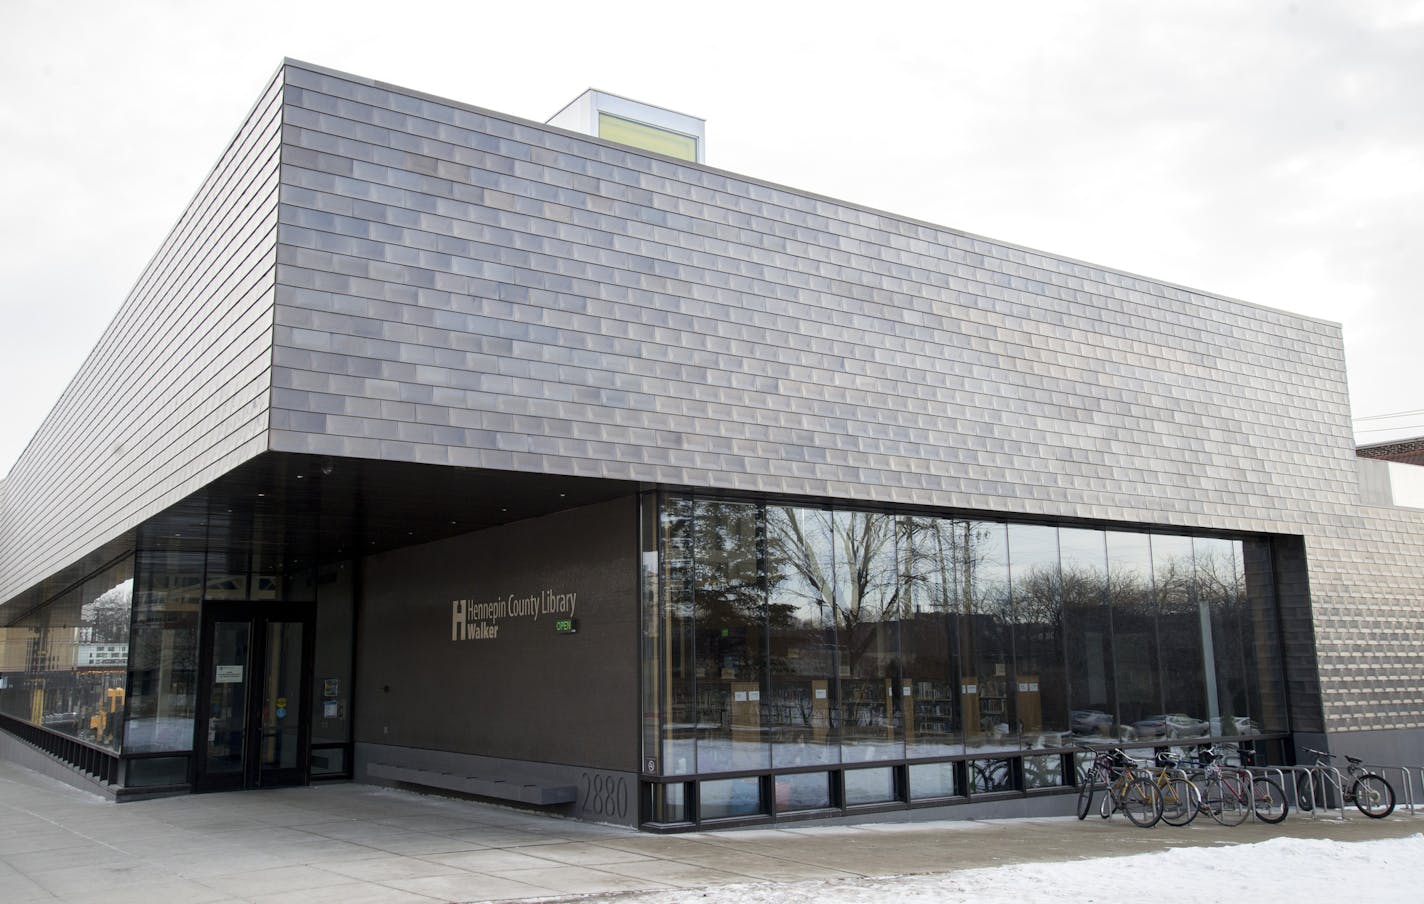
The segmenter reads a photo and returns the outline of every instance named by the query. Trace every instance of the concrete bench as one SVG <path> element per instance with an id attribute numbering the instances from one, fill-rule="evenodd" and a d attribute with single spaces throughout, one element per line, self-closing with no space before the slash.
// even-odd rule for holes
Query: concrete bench
<path id="1" fill-rule="evenodd" d="M 574 785 L 551 785 L 484 778 L 385 763 L 372 762 L 366 767 L 369 776 L 390 781 L 448 790 L 483 797 L 513 801 L 540 806 L 551 806 L 576 802 L 578 788 Z"/>

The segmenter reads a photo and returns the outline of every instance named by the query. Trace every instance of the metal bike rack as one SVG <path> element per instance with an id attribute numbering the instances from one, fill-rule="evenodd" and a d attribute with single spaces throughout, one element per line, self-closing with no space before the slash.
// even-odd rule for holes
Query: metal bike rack
<path id="1" fill-rule="evenodd" d="M 1402 793 L 1402 801 L 1396 798 L 1396 813 L 1401 808 L 1407 808 L 1411 816 L 1417 815 L 1420 804 L 1416 801 L 1415 788 L 1416 772 L 1421 783 L 1421 788 L 1424 789 L 1424 768 L 1395 765 L 1361 763 L 1362 768 L 1380 774 L 1396 788 L 1397 792 Z M 1391 781 L 1390 774 L 1399 774 L 1400 782 Z"/>
<path id="2" fill-rule="evenodd" d="M 1283 791 L 1294 801 L 1297 812 L 1308 812 L 1311 819 L 1330 818 L 1345 821 L 1343 778 L 1339 769 L 1332 766 L 1297 765 L 1293 766 L 1272 766 L 1268 768 L 1277 770 L 1281 776 Z M 1303 784 L 1308 793 L 1309 809 L 1302 807 L 1300 774 L 1310 778 Z M 1330 790 L 1333 784 L 1339 804 L 1338 808 L 1330 806 Z M 1323 800 L 1318 800 L 1316 795 L 1317 777 L 1322 794 Z M 1288 773 L 1293 777 L 1288 784 L 1284 777 Z"/>

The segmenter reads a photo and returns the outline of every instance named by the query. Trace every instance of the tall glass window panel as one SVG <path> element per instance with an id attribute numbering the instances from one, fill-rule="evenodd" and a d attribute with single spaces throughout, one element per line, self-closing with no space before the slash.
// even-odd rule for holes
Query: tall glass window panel
<path id="1" fill-rule="evenodd" d="M 1152 555 L 1151 542 L 1147 534 L 1110 531 L 1105 534 L 1108 560 L 1108 594 L 1113 632 L 1112 640 L 1119 719 L 1122 735 L 1128 741 L 1137 737 L 1138 724 L 1163 713 L 1160 685 L 1156 614 L 1152 582 Z M 1160 726 L 1150 724 L 1143 726 L 1149 734 L 1160 734 Z"/>
<path id="2" fill-rule="evenodd" d="M 1067 684 L 1070 690 L 1069 730 L 1076 739 L 1117 738 L 1115 679 L 1113 658 L 1111 609 L 1108 603 L 1108 580 L 1105 536 L 1103 531 L 1061 527 L 1059 531 L 1060 557 L 1060 582 L 1065 630 Z"/>
<path id="3" fill-rule="evenodd" d="M 957 657 L 961 599 L 957 580 L 962 532 L 955 529 L 961 522 L 929 517 L 900 518 L 899 557 L 904 583 L 900 628 L 905 685 L 901 695 L 907 757 L 953 756 L 964 753 L 964 733 L 961 715 L 961 672 Z"/>
<path id="4" fill-rule="evenodd" d="M 697 733 L 697 768 L 700 773 L 746 770 L 769 767 L 770 757 L 761 718 L 763 694 L 766 690 L 766 604 L 759 525 L 760 506 L 749 503 L 697 501 L 694 508 L 693 576 L 697 694 L 700 727 Z"/>
<path id="5" fill-rule="evenodd" d="M 84 582 L 75 638 L 73 682 L 76 687 L 77 737 L 112 750 L 118 750 L 122 742 L 133 594 L 133 559 L 129 559 Z"/>
<path id="6" fill-rule="evenodd" d="M 1240 542 L 1225 539 L 1195 538 L 1193 543 L 1198 605 L 1208 615 L 1209 633 L 1204 634 L 1208 704 L 1207 720 L 1213 735 L 1254 734 L 1255 721 L 1249 685 L 1249 623 L 1245 612 L 1244 589 L 1239 566 Z"/>
<path id="7" fill-rule="evenodd" d="M 663 723 L 663 702 L 664 690 L 661 680 L 662 650 L 662 613 L 658 546 L 661 517 L 658 494 L 648 491 L 639 497 L 640 570 L 641 670 L 641 750 L 645 772 L 659 771 L 662 767 L 661 735 Z"/>
<path id="8" fill-rule="evenodd" d="M 26 619 L 37 627 L 37 643 L 31 651 L 28 679 L 31 721 L 51 731 L 78 737 L 83 719 L 83 692 L 77 670 L 80 611 L 85 593 L 80 586 L 47 603 Z"/>
<path id="9" fill-rule="evenodd" d="M 34 633 L 33 629 L 23 621 L 7 627 L 0 627 L 0 713 L 19 719 L 27 718 L 26 671 Z"/>
<path id="10" fill-rule="evenodd" d="M 1062 597 L 1057 527 L 1011 523 L 1008 528 L 1014 633 L 1013 643 L 1015 670 L 1009 693 L 1015 700 L 1019 731 L 1026 747 L 1057 748 L 1069 741 L 1069 689 L 1065 666 L 1065 623 Z"/>
<path id="11" fill-rule="evenodd" d="M 839 510 L 834 516 L 836 555 L 836 625 L 841 642 L 842 670 L 841 688 L 842 760 L 848 762 L 903 757 L 903 698 L 904 676 L 900 659 L 898 628 L 901 603 L 901 588 L 896 551 L 896 521 L 893 515 Z"/>
<path id="12" fill-rule="evenodd" d="M 204 554 L 201 544 L 175 544 L 144 549 L 138 554 L 137 573 L 138 588 L 135 595 L 128 682 L 130 696 L 124 742 L 125 753 L 192 750 L 196 701 L 199 615 L 204 583 Z"/>
<path id="13" fill-rule="evenodd" d="M 838 673 L 840 661 L 835 624 L 833 517 L 828 510 L 775 506 L 767 508 L 767 549 L 768 615 L 770 642 L 770 695 L 763 713 L 772 743 L 773 765 L 780 767 L 839 762 L 840 734 Z"/>
<path id="14" fill-rule="evenodd" d="M 955 528 L 960 534 L 962 608 L 961 657 L 968 671 L 963 677 L 962 699 L 968 751 L 1018 749 L 1019 741 L 1017 706 L 1012 647 L 1013 617 L 1009 578 L 1006 527 L 1002 523 L 962 521 Z"/>
<path id="15" fill-rule="evenodd" d="M 1211 632 L 1210 612 L 1198 599 L 1192 538 L 1182 536 L 1155 534 L 1152 538 L 1153 580 L 1157 595 L 1161 677 L 1164 706 L 1161 714 L 1150 714 L 1154 723 L 1147 731 L 1139 731 L 1140 736 L 1176 739 L 1209 735 L 1208 704 L 1208 681 L 1215 681 L 1210 669 Z"/>
<path id="16" fill-rule="evenodd" d="M 693 571 L 693 503 L 689 497 L 668 497 L 662 510 L 659 529 L 662 549 L 660 584 L 664 594 L 663 615 L 663 645 L 660 651 L 660 669 L 666 704 L 666 721 L 663 727 L 662 769 L 665 774 L 690 774 L 696 771 L 696 734 L 700 723 L 696 684 L 693 673 L 694 644 L 693 596 L 691 586 Z"/>
<path id="17" fill-rule="evenodd" d="M 1263 539 L 1247 539 L 1240 544 L 1240 580 L 1245 596 L 1245 606 L 1250 628 L 1252 663 L 1252 708 L 1261 731 L 1286 731 L 1290 729 L 1285 701 L 1285 687 L 1270 541 Z"/>

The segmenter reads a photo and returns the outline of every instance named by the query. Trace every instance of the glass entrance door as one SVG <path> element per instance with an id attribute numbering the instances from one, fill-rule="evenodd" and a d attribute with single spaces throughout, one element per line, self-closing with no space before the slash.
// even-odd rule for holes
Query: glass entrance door
<path id="1" fill-rule="evenodd" d="M 312 617 L 310 607 L 284 604 L 207 603 L 204 608 L 201 674 L 205 676 L 200 692 L 195 742 L 196 763 L 195 790 L 222 790 L 301 784 L 306 781 L 310 720 L 307 705 L 311 692 Z"/>

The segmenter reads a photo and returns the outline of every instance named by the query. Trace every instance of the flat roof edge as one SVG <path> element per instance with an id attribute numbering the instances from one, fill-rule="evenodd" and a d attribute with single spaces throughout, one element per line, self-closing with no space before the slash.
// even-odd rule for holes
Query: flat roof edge
<path id="1" fill-rule="evenodd" d="M 282 66 L 302 69 L 447 105 L 475 113 L 632 153 L 733 178 L 764 187 L 842 206 L 847 208 L 1032 254 L 1186 292 L 1205 298 L 1220 300 L 1343 330 L 1343 323 L 1205 290 L 984 235 L 830 196 L 736 172 L 615 143 L 593 136 L 445 97 L 291 58 L 285 58 Z"/>

